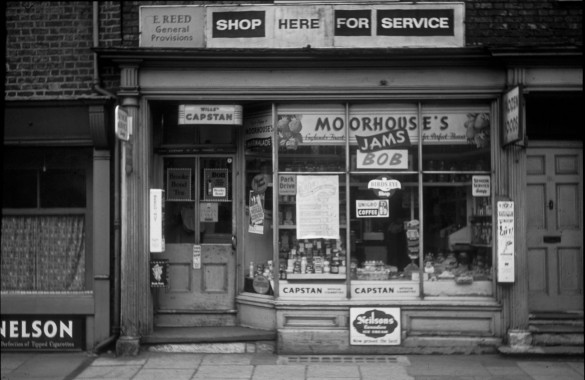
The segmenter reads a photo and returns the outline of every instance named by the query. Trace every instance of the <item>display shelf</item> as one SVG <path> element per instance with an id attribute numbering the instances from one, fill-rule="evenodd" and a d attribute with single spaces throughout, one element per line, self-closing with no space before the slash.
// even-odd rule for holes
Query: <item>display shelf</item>
<path id="1" fill-rule="evenodd" d="M 287 273 L 287 280 L 291 281 L 302 280 L 345 280 L 347 276 L 344 274 L 315 274 Z"/>
<path id="2" fill-rule="evenodd" d="M 293 230 L 297 228 L 297 226 L 295 225 L 279 225 L 278 227 L 279 229 L 288 230 Z M 338 227 L 344 229 L 348 227 L 345 225 L 344 225 L 341 225 Z"/>

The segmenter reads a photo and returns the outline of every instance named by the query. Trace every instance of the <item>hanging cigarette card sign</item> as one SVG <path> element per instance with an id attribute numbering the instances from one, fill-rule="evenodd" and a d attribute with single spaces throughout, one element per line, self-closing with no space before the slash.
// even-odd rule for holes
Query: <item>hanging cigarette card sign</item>
<path id="1" fill-rule="evenodd" d="M 165 252 L 164 224 L 164 207 L 165 203 L 164 199 L 165 193 L 163 189 L 150 189 L 149 209 L 150 209 L 150 224 L 149 228 L 150 236 L 150 252 Z"/>
<path id="2" fill-rule="evenodd" d="M 119 139 L 124 141 L 128 141 L 130 136 L 132 133 L 132 117 L 128 115 L 127 111 L 123 108 L 119 106 L 116 106 L 115 111 L 115 134 Z"/>
<path id="3" fill-rule="evenodd" d="M 204 169 L 204 179 L 205 183 L 204 194 L 204 200 L 209 201 L 229 201 L 228 195 L 229 177 L 229 173 L 227 169 Z"/>
<path id="4" fill-rule="evenodd" d="M 521 104 L 522 96 L 521 88 L 517 86 L 504 94 L 502 103 L 503 107 L 502 140 L 502 145 L 507 145 L 514 142 L 524 140 L 524 130 L 522 126 L 522 102 Z"/>
<path id="5" fill-rule="evenodd" d="M 514 202 L 508 201 L 499 201 L 497 204 L 497 255 L 498 259 L 497 272 L 497 276 L 498 282 L 505 283 L 513 283 L 515 280 L 514 258 L 515 254 L 514 241 Z"/>
<path id="6" fill-rule="evenodd" d="M 172 168 L 167 170 L 167 185 L 166 189 L 167 193 L 167 200 L 172 201 L 188 201 L 192 199 L 191 172 L 191 168 Z"/>
<path id="7" fill-rule="evenodd" d="M 350 345 L 400 345 L 401 341 L 401 315 L 400 308 L 350 308 Z"/>
<path id="8" fill-rule="evenodd" d="M 339 239 L 339 180 L 338 176 L 297 176 L 297 191 L 296 204 L 297 226 L 297 239 L 311 239 L 316 238 L 335 239 Z"/>

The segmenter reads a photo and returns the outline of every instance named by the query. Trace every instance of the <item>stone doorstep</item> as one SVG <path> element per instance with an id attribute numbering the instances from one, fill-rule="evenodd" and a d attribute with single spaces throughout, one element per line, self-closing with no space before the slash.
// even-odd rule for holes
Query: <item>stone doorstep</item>
<path id="1" fill-rule="evenodd" d="M 532 334 L 532 345 L 537 346 L 557 346 L 561 345 L 570 346 L 583 346 L 584 342 L 584 337 L 582 333 L 578 334 L 565 334 L 555 333 L 551 334 L 543 333 L 537 334 Z"/>
<path id="2" fill-rule="evenodd" d="M 260 341 L 258 342 L 234 342 L 212 343 L 186 343 L 178 344 L 174 343 L 162 344 L 153 344 L 145 345 L 144 347 L 148 352 L 169 353 L 204 353 L 208 354 L 217 353 L 229 353 L 233 354 L 240 353 L 269 354 L 273 354 L 275 351 L 275 345 L 274 341 Z"/>
<path id="3" fill-rule="evenodd" d="M 580 323 L 544 323 L 531 323 L 529 326 L 529 330 L 533 333 L 584 333 L 584 327 L 582 322 Z"/>
<path id="4" fill-rule="evenodd" d="M 584 356 L 584 350 L 583 346 L 517 346 L 513 347 L 509 346 L 502 346 L 498 348 L 499 352 L 504 355 L 540 355 L 547 356 L 545 355 L 556 356 L 556 355 L 563 356 Z"/>
<path id="5" fill-rule="evenodd" d="M 276 341 L 276 332 L 269 330 L 263 330 L 244 327 L 232 326 L 225 326 L 223 327 L 155 327 L 154 331 L 150 334 L 141 338 L 141 343 L 146 344 L 186 344 L 209 343 L 257 342 L 258 341 Z"/>

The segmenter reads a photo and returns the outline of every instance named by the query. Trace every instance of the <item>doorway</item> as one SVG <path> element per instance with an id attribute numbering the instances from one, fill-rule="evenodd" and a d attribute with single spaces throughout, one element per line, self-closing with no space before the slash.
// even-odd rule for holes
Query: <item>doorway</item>
<path id="1" fill-rule="evenodd" d="M 527 174 L 527 236 L 529 287 L 529 308 L 531 312 L 568 311 L 583 311 L 583 197 L 582 192 L 583 188 L 582 147 L 567 143 L 555 142 L 531 143 L 527 151 Z"/>
<path id="2" fill-rule="evenodd" d="M 234 207 L 234 155 L 203 155 L 157 156 L 157 163 L 159 183 L 165 191 L 165 213 L 164 220 L 165 250 L 161 253 L 153 253 L 152 258 L 168 260 L 168 287 L 154 290 L 154 298 L 155 326 L 233 326 L 236 322 L 235 300 L 236 288 L 236 213 Z"/>

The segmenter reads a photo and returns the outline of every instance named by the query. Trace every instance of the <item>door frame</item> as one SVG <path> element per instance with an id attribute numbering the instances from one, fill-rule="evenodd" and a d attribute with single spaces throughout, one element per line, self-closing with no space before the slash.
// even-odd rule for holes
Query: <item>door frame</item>
<path id="1" fill-rule="evenodd" d="M 153 152 L 153 176 L 152 187 L 164 189 L 164 182 L 166 173 L 164 171 L 164 159 L 169 157 L 174 158 L 196 160 L 194 178 L 195 176 L 195 188 L 193 190 L 194 203 L 198 203 L 203 198 L 200 197 L 199 182 L 200 176 L 203 171 L 201 164 L 201 158 L 219 158 L 232 159 L 231 166 L 230 186 L 232 192 L 231 207 L 232 211 L 231 218 L 231 231 L 232 241 L 235 236 L 237 242 L 240 231 L 238 222 L 241 216 L 237 206 L 240 202 L 238 175 L 239 169 L 239 156 L 237 152 L 213 152 L 211 148 L 210 151 L 198 152 Z M 236 298 L 238 294 L 240 258 L 240 244 L 232 244 L 232 255 L 234 255 L 234 267 L 232 271 L 229 275 L 233 277 L 232 288 L 234 296 L 232 301 L 234 306 L 236 303 Z M 218 244 L 223 245 L 230 244 L 229 242 L 223 243 L 202 243 L 199 236 L 196 237 L 197 242 L 192 243 L 202 246 Z M 158 300 L 154 296 L 153 312 L 157 311 Z M 195 234 L 200 231 L 199 222 L 197 219 Z M 205 149 L 209 149 L 208 145 Z"/>

